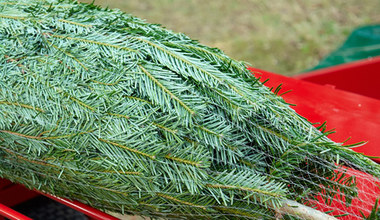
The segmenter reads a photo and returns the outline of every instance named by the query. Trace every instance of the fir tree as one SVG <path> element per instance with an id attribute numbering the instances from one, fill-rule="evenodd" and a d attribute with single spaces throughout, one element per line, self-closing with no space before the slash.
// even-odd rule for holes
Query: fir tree
<path id="1" fill-rule="evenodd" d="M 206 218 L 271 219 L 278 215 L 287 218 L 317 218 L 325 215 L 303 205 L 312 200 L 322 189 L 326 191 L 326 200 L 332 200 L 336 194 L 344 195 L 348 204 L 357 194 L 354 177 L 345 175 L 345 167 L 351 167 L 379 177 L 379 166 L 364 156 L 328 139 L 322 125 L 322 132 L 315 128 L 304 118 L 296 114 L 283 99 L 262 85 L 246 68 L 245 64 L 231 59 L 218 49 L 204 46 L 182 34 L 175 33 L 117 10 L 104 9 L 92 4 L 83 4 L 68 0 L 24 0 L 18 1 L 0 0 L 0 176 L 42 191 L 84 202 L 101 209 L 153 217 L 176 218 Z"/>

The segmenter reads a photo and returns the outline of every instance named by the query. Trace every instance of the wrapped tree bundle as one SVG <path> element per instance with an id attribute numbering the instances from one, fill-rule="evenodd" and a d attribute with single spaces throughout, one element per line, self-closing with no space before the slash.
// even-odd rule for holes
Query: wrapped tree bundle
<path id="1" fill-rule="evenodd" d="M 182 34 L 178 34 L 119 11 L 100 8 L 91 4 L 82 4 L 69 0 L 24 0 L 18 1 L 0 0 L 0 176 L 48 193 L 84 202 L 100 209 L 152 217 L 179 218 L 271 219 L 275 218 L 298 219 L 334 218 L 311 208 L 322 189 L 327 202 L 343 196 L 347 206 L 357 193 L 355 176 L 346 175 L 347 166 L 379 177 L 379 165 L 339 143 L 334 143 L 325 136 L 329 133 L 315 128 L 304 118 L 296 114 L 283 99 L 265 87 L 247 70 L 245 65 L 226 56 L 220 50 L 204 46 Z"/>

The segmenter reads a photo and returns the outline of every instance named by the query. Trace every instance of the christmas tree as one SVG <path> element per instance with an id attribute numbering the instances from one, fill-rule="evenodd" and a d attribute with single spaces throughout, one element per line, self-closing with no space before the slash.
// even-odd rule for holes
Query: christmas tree
<path id="1" fill-rule="evenodd" d="M 310 206 L 323 189 L 327 201 L 344 195 L 347 206 L 357 194 L 355 177 L 346 175 L 347 168 L 353 168 L 380 177 L 379 166 L 366 157 L 353 151 L 349 147 L 329 140 L 323 126 L 318 129 L 291 109 L 288 103 L 264 86 L 247 70 L 245 65 L 228 57 L 220 50 L 202 45 L 183 34 L 175 33 L 117 10 L 104 9 L 91 4 L 84 4 L 69 0 L 43 0 L 22 1 L 0 0 L 0 176 L 45 192 L 81 201 L 101 209 L 153 217 L 180 218 L 270 219 L 274 218 L 301 219 L 316 219 L 327 218 L 327 214 L 315 210 Z"/>

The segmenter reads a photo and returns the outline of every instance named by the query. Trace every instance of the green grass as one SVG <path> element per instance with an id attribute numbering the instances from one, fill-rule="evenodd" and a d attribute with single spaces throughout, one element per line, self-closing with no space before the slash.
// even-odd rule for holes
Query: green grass
<path id="1" fill-rule="evenodd" d="M 206 45 L 220 48 L 232 58 L 246 61 L 256 67 L 282 74 L 291 75 L 316 65 L 320 59 L 342 44 L 349 33 L 358 26 L 376 23 L 380 23 L 380 0 L 367 0 L 363 1 L 355 0 L 271 0 L 156 0 L 96 0 L 95 4 L 117 8 L 146 20 L 151 23 L 159 23 L 171 30 L 184 33 Z M 83 2 L 91 2 L 91 0 L 83 0 Z"/>

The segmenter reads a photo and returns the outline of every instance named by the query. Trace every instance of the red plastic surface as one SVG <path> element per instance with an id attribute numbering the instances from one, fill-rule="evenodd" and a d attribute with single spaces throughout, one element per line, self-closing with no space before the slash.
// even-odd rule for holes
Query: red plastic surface
<path id="1" fill-rule="evenodd" d="M 362 141 L 368 141 L 365 145 L 358 147 L 352 149 L 367 155 L 380 157 L 380 100 L 337 89 L 330 86 L 324 86 L 272 73 L 258 69 L 250 68 L 256 76 L 262 77 L 262 81 L 269 78 L 270 79 L 265 85 L 269 87 L 276 87 L 282 83 L 282 92 L 293 90 L 282 97 L 289 103 L 297 104 L 293 108 L 301 115 L 307 118 L 310 122 L 314 123 L 327 121 L 327 126 L 329 130 L 335 128 L 336 132 L 328 137 L 337 142 L 342 142 L 351 136 L 351 139 L 345 143 L 350 144 Z M 380 159 L 374 159 L 375 161 L 380 162 Z"/>
<path id="2" fill-rule="evenodd" d="M 313 202 L 319 210 L 323 211 L 336 210 L 330 214 L 335 215 L 342 215 L 348 212 L 353 214 L 338 218 L 341 220 L 359 220 L 363 219 L 360 210 L 367 217 L 370 213 L 375 203 L 376 203 L 376 199 L 380 197 L 380 180 L 375 178 L 368 174 L 352 169 L 348 169 L 346 174 L 349 176 L 356 176 L 356 180 L 358 193 L 358 197 L 352 200 L 351 204 L 348 208 L 345 204 L 345 198 L 338 198 L 336 195 L 334 198 L 334 202 L 328 205 L 326 205 L 321 195 L 317 196 L 319 203 Z"/>
<path id="3" fill-rule="evenodd" d="M 0 178 L 0 203 L 10 207 L 19 204 L 33 198 L 40 195 L 39 194 L 28 189 L 21 185 L 15 184 L 7 180 L 3 179 Z"/>
<path id="4" fill-rule="evenodd" d="M 0 178 L 0 220 L 2 220 L 1 216 L 3 216 L 12 219 L 16 219 L 25 220 L 31 218 L 23 218 L 23 215 L 9 208 L 13 206 L 29 200 L 38 196 L 41 194 L 59 202 L 72 208 L 86 215 L 91 219 L 102 220 L 117 220 L 117 218 L 100 211 L 82 203 L 61 198 L 42 193 L 37 191 L 33 191 L 28 189 L 21 185 L 12 183 L 8 180 Z"/>
<path id="5" fill-rule="evenodd" d="M 20 213 L 15 211 L 12 209 L 0 203 L 0 216 L 3 216 L 10 219 L 11 220 L 32 220 L 32 219 Z"/>
<path id="6" fill-rule="evenodd" d="M 339 89 L 363 95 L 377 99 L 380 99 L 380 90 L 379 92 L 380 84 L 380 56 L 369 59 L 361 60 L 354 62 L 317 70 L 305 74 L 301 74 L 294 77 L 295 78 L 323 85 L 327 84 L 332 85 Z"/>

